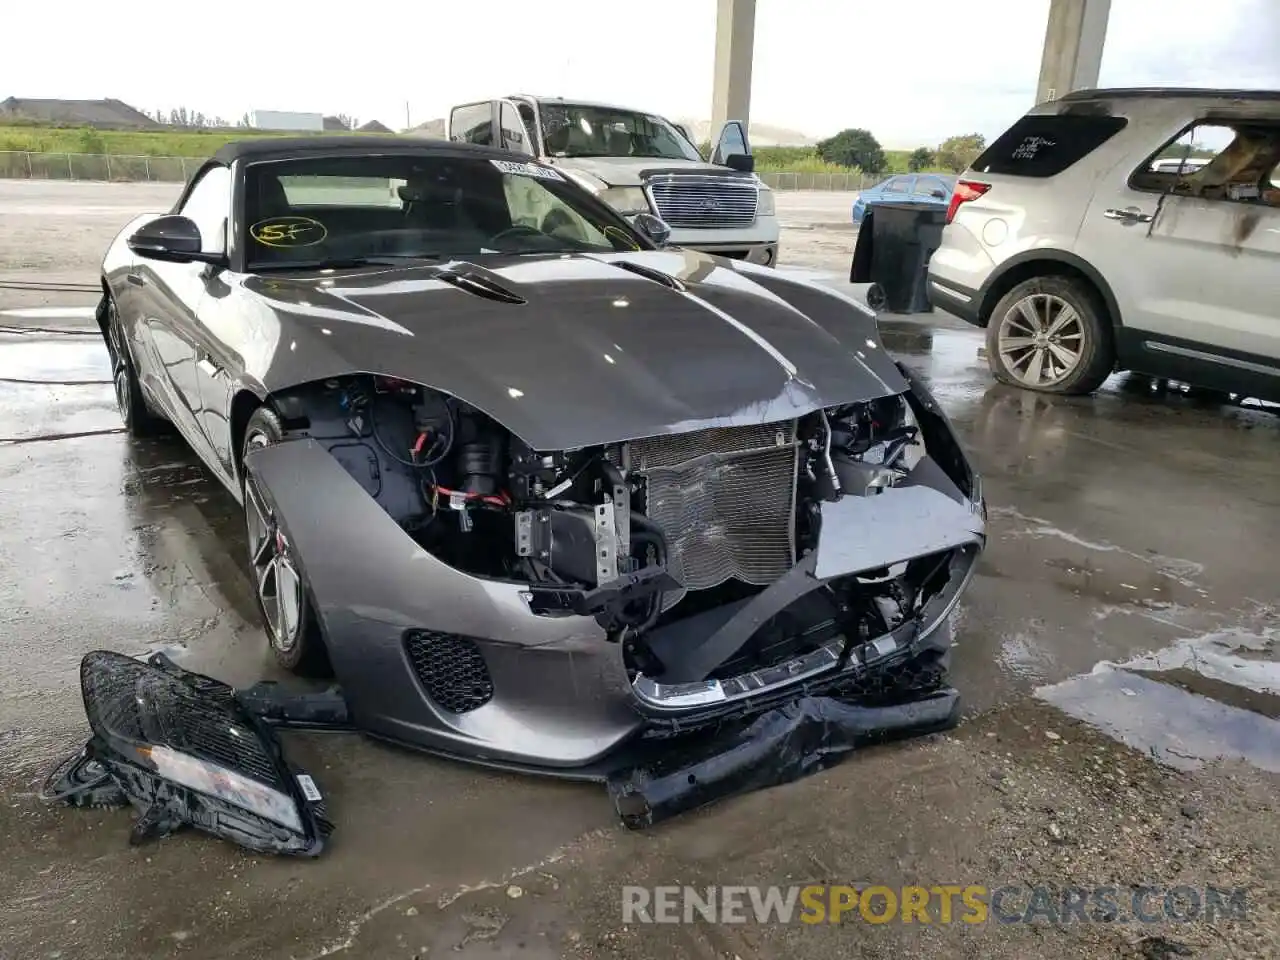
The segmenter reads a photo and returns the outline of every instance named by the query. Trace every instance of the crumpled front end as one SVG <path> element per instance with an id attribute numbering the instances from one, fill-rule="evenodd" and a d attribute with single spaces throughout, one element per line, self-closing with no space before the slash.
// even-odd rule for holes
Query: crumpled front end
<path id="1" fill-rule="evenodd" d="M 427 518 L 398 515 L 388 504 L 413 499 L 392 462 L 367 462 L 352 440 L 338 446 L 316 398 L 283 406 L 296 423 L 310 402 L 310 428 L 246 457 L 247 475 L 294 551 L 355 725 L 373 735 L 472 760 L 597 779 L 614 770 L 630 746 L 776 707 L 822 686 L 867 703 L 894 703 L 943 688 L 949 639 L 942 628 L 970 577 L 986 533 L 981 487 L 945 418 L 924 387 L 903 367 L 908 392 L 754 427 L 731 427 L 565 452 L 529 451 L 505 436 L 489 437 L 478 413 L 445 411 L 450 436 L 467 437 L 456 479 L 443 453 L 417 485 L 431 507 Z M 365 399 L 384 431 L 378 443 L 395 446 L 391 399 Z M 429 432 L 418 437 L 415 449 L 440 450 Z"/>

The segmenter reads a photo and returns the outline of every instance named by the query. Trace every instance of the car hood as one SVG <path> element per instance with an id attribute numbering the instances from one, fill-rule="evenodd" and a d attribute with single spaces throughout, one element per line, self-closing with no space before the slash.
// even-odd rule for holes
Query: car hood
<path id="1" fill-rule="evenodd" d="M 336 272 L 321 276 L 251 275 L 244 284 L 276 322 L 280 340 L 260 378 L 267 391 L 360 371 L 399 377 L 440 389 L 484 410 L 536 449 L 557 450 L 712 427 L 780 421 L 835 404 L 857 402 L 902 392 L 907 383 L 883 350 L 872 315 L 855 302 L 816 285 L 690 251 L 666 250 L 623 254 L 491 256 L 427 266 Z"/>
<path id="2" fill-rule="evenodd" d="M 609 186 L 638 186 L 644 183 L 646 175 L 652 172 L 704 173 L 717 173 L 732 177 L 743 175 L 727 167 L 701 162 L 663 158 L 604 157 L 576 157 L 572 158 L 556 158 L 552 161 L 556 167 L 567 171 L 583 173 L 600 181 Z"/>

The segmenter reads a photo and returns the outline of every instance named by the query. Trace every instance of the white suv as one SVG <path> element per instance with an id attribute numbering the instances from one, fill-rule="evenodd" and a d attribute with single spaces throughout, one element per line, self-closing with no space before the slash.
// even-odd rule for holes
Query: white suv
<path id="1" fill-rule="evenodd" d="M 992 144 L 959 180 L 950 203 L 941 245 L 929 263 L 929 290 L 932 303 L 987 330 L 988 362 L 998 380 L 1051 394 L 1091 393 L 1115 370 L 1129 369 L 1206 388 L 1270 400 L 1280 398 L 1280 92 L 1208 90 L 1120 89 L 1081 91 L 1035 107 Z"/>

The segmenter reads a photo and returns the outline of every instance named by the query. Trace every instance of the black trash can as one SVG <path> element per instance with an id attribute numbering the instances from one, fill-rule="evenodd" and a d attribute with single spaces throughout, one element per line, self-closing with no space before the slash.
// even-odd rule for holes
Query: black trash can
<path id="1" fill-rule="evenodd" d="M 868 302 L 875 310 L 891 313 L 929 312 L 933 308 L 928 298 L 927 269 L 930 256 L 939 247 L 947 210 L 931 203 L 899 203 L 877 203 L 869 209 L 860 229 L 849 280 L 854 283 L 872 282 L 873 286 L 868 292 Z"/>

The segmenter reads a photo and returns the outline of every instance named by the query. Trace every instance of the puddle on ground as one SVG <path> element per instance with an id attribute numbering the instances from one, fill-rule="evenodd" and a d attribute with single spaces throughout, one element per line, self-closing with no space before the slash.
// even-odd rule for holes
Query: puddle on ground
<path id="1" fill-rule="evenodd" d="M 116 406 L 107 350 L 100 337 L 0 337 L 0 442 L 27 442 L 120 430 L 121 426 Z"/>
<path id="2" fill-rule="evenodd" d="M 1174 768 L 1189 770 L 1220 760 L 1242 760 L 1268 772 L 1280 773 L 1280 662 L 1275 659 L 1280 629 L 1266 628 L 1260 631 L 1224 630 L 1179 642 L 1168 648 L 1122 664 L 1100 663 L 1091 673 L 1037 689 L 1036 696 L 1132 748 Z"/>
<path id="3" fill-rule="evenodd" d="M 0 380 L 55 385 L 111 384 L 111 369 L 106 347 L 99 336 L 89 337 L 34 339 L 28 337 L 0 340 Z"/>

